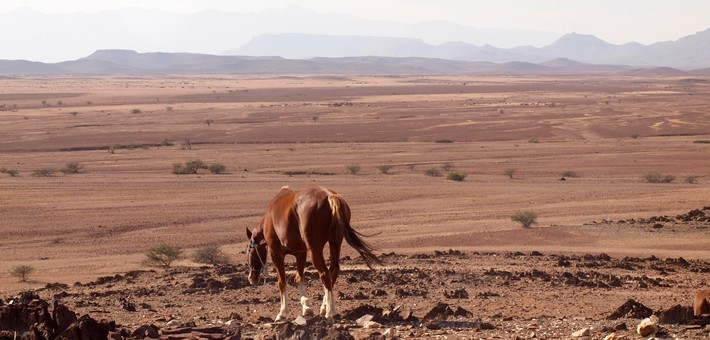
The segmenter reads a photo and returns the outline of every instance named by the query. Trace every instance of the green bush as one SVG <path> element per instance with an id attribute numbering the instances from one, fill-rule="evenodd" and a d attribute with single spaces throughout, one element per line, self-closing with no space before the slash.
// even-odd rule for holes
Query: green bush
<path id="1" fill-rule="evenodd" d="M 183 174 L 197 174 L 199 169 L 207 169 L 209 168 L 205 163 L 200 160 L 195 160 L 184 163 L 174 163 L 173 166 L 172 173 L 180 175 Z"/>
<path id="2" fill-rule="evenodd" d="M 17 177 L 19 174 L 18 170 L 8 169 L 4 167 L 3 167 L 1 168 L 0 169 L 0 173 L 4 173 L 9 175 L 12 177 Z"/>
<path id="3" fill-rule="evenodd" d="M 217 245 L 212 244 L 203 246 L 197 249 L 193 255 L 193 261 L 198 263 L 213 264 L 220 264 L 227 263 L 228 259 L 226 255 L 221 251 Z"/>
<path id="4" fill-rule="evenodd" d="M 182 257 L 182 250 L 177 247 L 165 244 L 162 244 L 159 246 L 151 249 L 147 252 L 145 254 L 149 261 L 155 264 L 165 267 L 169 267 L 172 262 Z"/>
<path id="5" fill-rule="evenodd" d="M 22 282 L 26 282 L 30 274 L 34 272 L 34 268 L 30 265 L 20 265 L 12 268 L 10 274 L 15 277 L 18 277 Z"/>
<path id="6" fill-rule="evenodd" d="M 530 228 L 532 225 L 537 224 L 537 219 L 538 215 L 534 212 L 530 211 L 518 211 L 511 216 L 511 220 L 517 222 L 521 224 L 523 228 Z"/>
<path id="7" fill-rule="evenodd" d="M 76 162 L 71 162 L 73 163 L 67 163 L 64 167 L 60 169 L 60 173 L 61 172 L 66 175 L 71 174 L 75 174 L 80 173 L 83 169 L 83 165 L 80 164 Z"/>
<path id="8" fill-rule="evenodd" d="M 675 181 L 675 176 L 671 175 L 664 175 L 660 173 L 656 172 L 655 172 L 644 175 L 644 179 L 649 183 L 671 183 L 674 179 Z"/>
<path id="9" fill-rule="evenodd" d="M 218 163 L 213 163 L 208 166 L 208 169 L 211 173 L 216 174 L 222 174 L 226 172 L 226 166 L 222 164 Z"/>
<path id="10" fill-rule="evenodd" d="M 447 178 L 448 180 L 457 181 L 464 181 L 467 176 L 468 175 L 464 173 L 450 172 L 449 174 L 448 172 Z"/>

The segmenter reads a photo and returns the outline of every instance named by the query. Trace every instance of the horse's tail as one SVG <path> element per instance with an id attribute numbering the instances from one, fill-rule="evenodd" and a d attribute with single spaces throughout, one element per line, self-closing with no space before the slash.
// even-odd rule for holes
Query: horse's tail
<path id="1" fill-rule="evenodd" d="M 352 228 L 350 224 L 350 211 L 348 206 L 343 197 L 338 194 L 332 194 L 328 196 L 328 200 L 332 214 L 332 221 L 333 227 L 339 228 L 339 229 L 347 243 L 359 253 L 370 269 L 372 269 L 372 264 L 381 264 L 381 260 L 372 252 L 377 250 L 362 239 L 364 235 Z"/>

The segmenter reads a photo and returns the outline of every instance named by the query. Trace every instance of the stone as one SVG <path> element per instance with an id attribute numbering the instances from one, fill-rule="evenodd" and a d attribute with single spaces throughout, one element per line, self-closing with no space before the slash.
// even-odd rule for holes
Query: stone
<path id="1" fill-rule="evenodd" d="M 611 333 L 609 334 L 602 339 L 605 340 L 622 340 L 627 339 L 629 338 L 625 335 L 615 333 Z"/>
<path id="2" fill-rule="evenodd" d="M 293 322 L 293 323 L 297 325 L 302 326 L 307 324 L 307 320 L 303 317 L 304 316 L 298 315 Z"/>
<path id="3" fill-rule="evenodd" d="M 657 324 L 658 320 L 655 316 L 651 316 L 653 317 L 646 318 L 641 321 L 637 327 L 637 333 L 642 336 L 648 336 L 657 332 L 658 330 Z"/>
<path id="4" fill-rule="evenodd" d="M 373 315 L 367 314 L 362 316 L 355 321 L 358 326 L 363 327 L 366 322 L 370 322 L 374 317 Z"/>
<path id="5" fill-rule="evenodd" d="M 574 337 L 587 337 L 591 335 L 591 330 L 588 326 L 584 328 L 574 332 L 571 336 Z"/>

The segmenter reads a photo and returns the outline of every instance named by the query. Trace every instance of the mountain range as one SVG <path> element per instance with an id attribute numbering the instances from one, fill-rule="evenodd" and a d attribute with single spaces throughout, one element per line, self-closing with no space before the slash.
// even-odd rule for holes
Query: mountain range
<path id="1" fill-rule="evenodd" d="M 616 45 L 606 42 L 592 35 L 569 33 L 550 44 L 539 48 L 528 46 L 504 49 L 488 45 L 478 46 L 462 42 L 450 42 L 437 45 L 428 44 L 419 39 L 380 37 L 299 34 L 260 35 L 241 47 L 222 52 L 227 55 L 278 56 L 293 59 L 307 59 L 317 57 L 343 57 L 368 56 L 437 58 L 451 60 L 504 63 L 512 61 L 538 63 L 558 58 L 565 58 L 584 63 L 626 65 L 645 67 L 669 67 L 688 70 L 710 67 L 710 29 L 673 41 L 656 43 L 648 46 L 637 43 L 631 43 Z"/>

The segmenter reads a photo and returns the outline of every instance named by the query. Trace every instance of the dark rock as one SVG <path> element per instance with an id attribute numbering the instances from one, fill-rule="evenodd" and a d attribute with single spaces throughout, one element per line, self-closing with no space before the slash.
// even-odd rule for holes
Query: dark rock
<path id="1" fill-rule="evenodd" d="M 142 339 L 147 338 L 155 339 L 160 338 L 159 330 L 156 326 L 152 325 L 142 325 L 142 326 L 138 328 L 131 333 L 131 337 L 138 338 Z"/>
<path id="2" fill-rule="evenodd" d="M 693 308 L 689 306 L 676 305 L 658 313 L 659 323 L 662 324 L 686 324 L 694 319 L 693 312 Z"/>
<path id="3" fill-rule="evenodd" d="M 100 339 L 104 339 L 108 337 L 108 327 L 103 327 L 95 320 L 88 315 L 83 315 L 73 323 L 64 331 L 59 336 L 60 338 L 70 340 Z"/>
<path id="4" fill-rule="evenodd" d="M 639 303 L 632 299 L 628 299 L 623 305 L 619 307 L 606 318 L 610 320 L 615 320 L 621 318 L 629 318 L 642 319 L 651 316 L 654 312 L 649 308 L 640 303 Z"/>
<path id="5" fill-rule="evenodd" d="M 445 320 L 449 316 L 454 315 L 454 311 L 452 309 L 448 304 L 440 302 L 430 310 L 423 318 L 425 320 Z"/>

